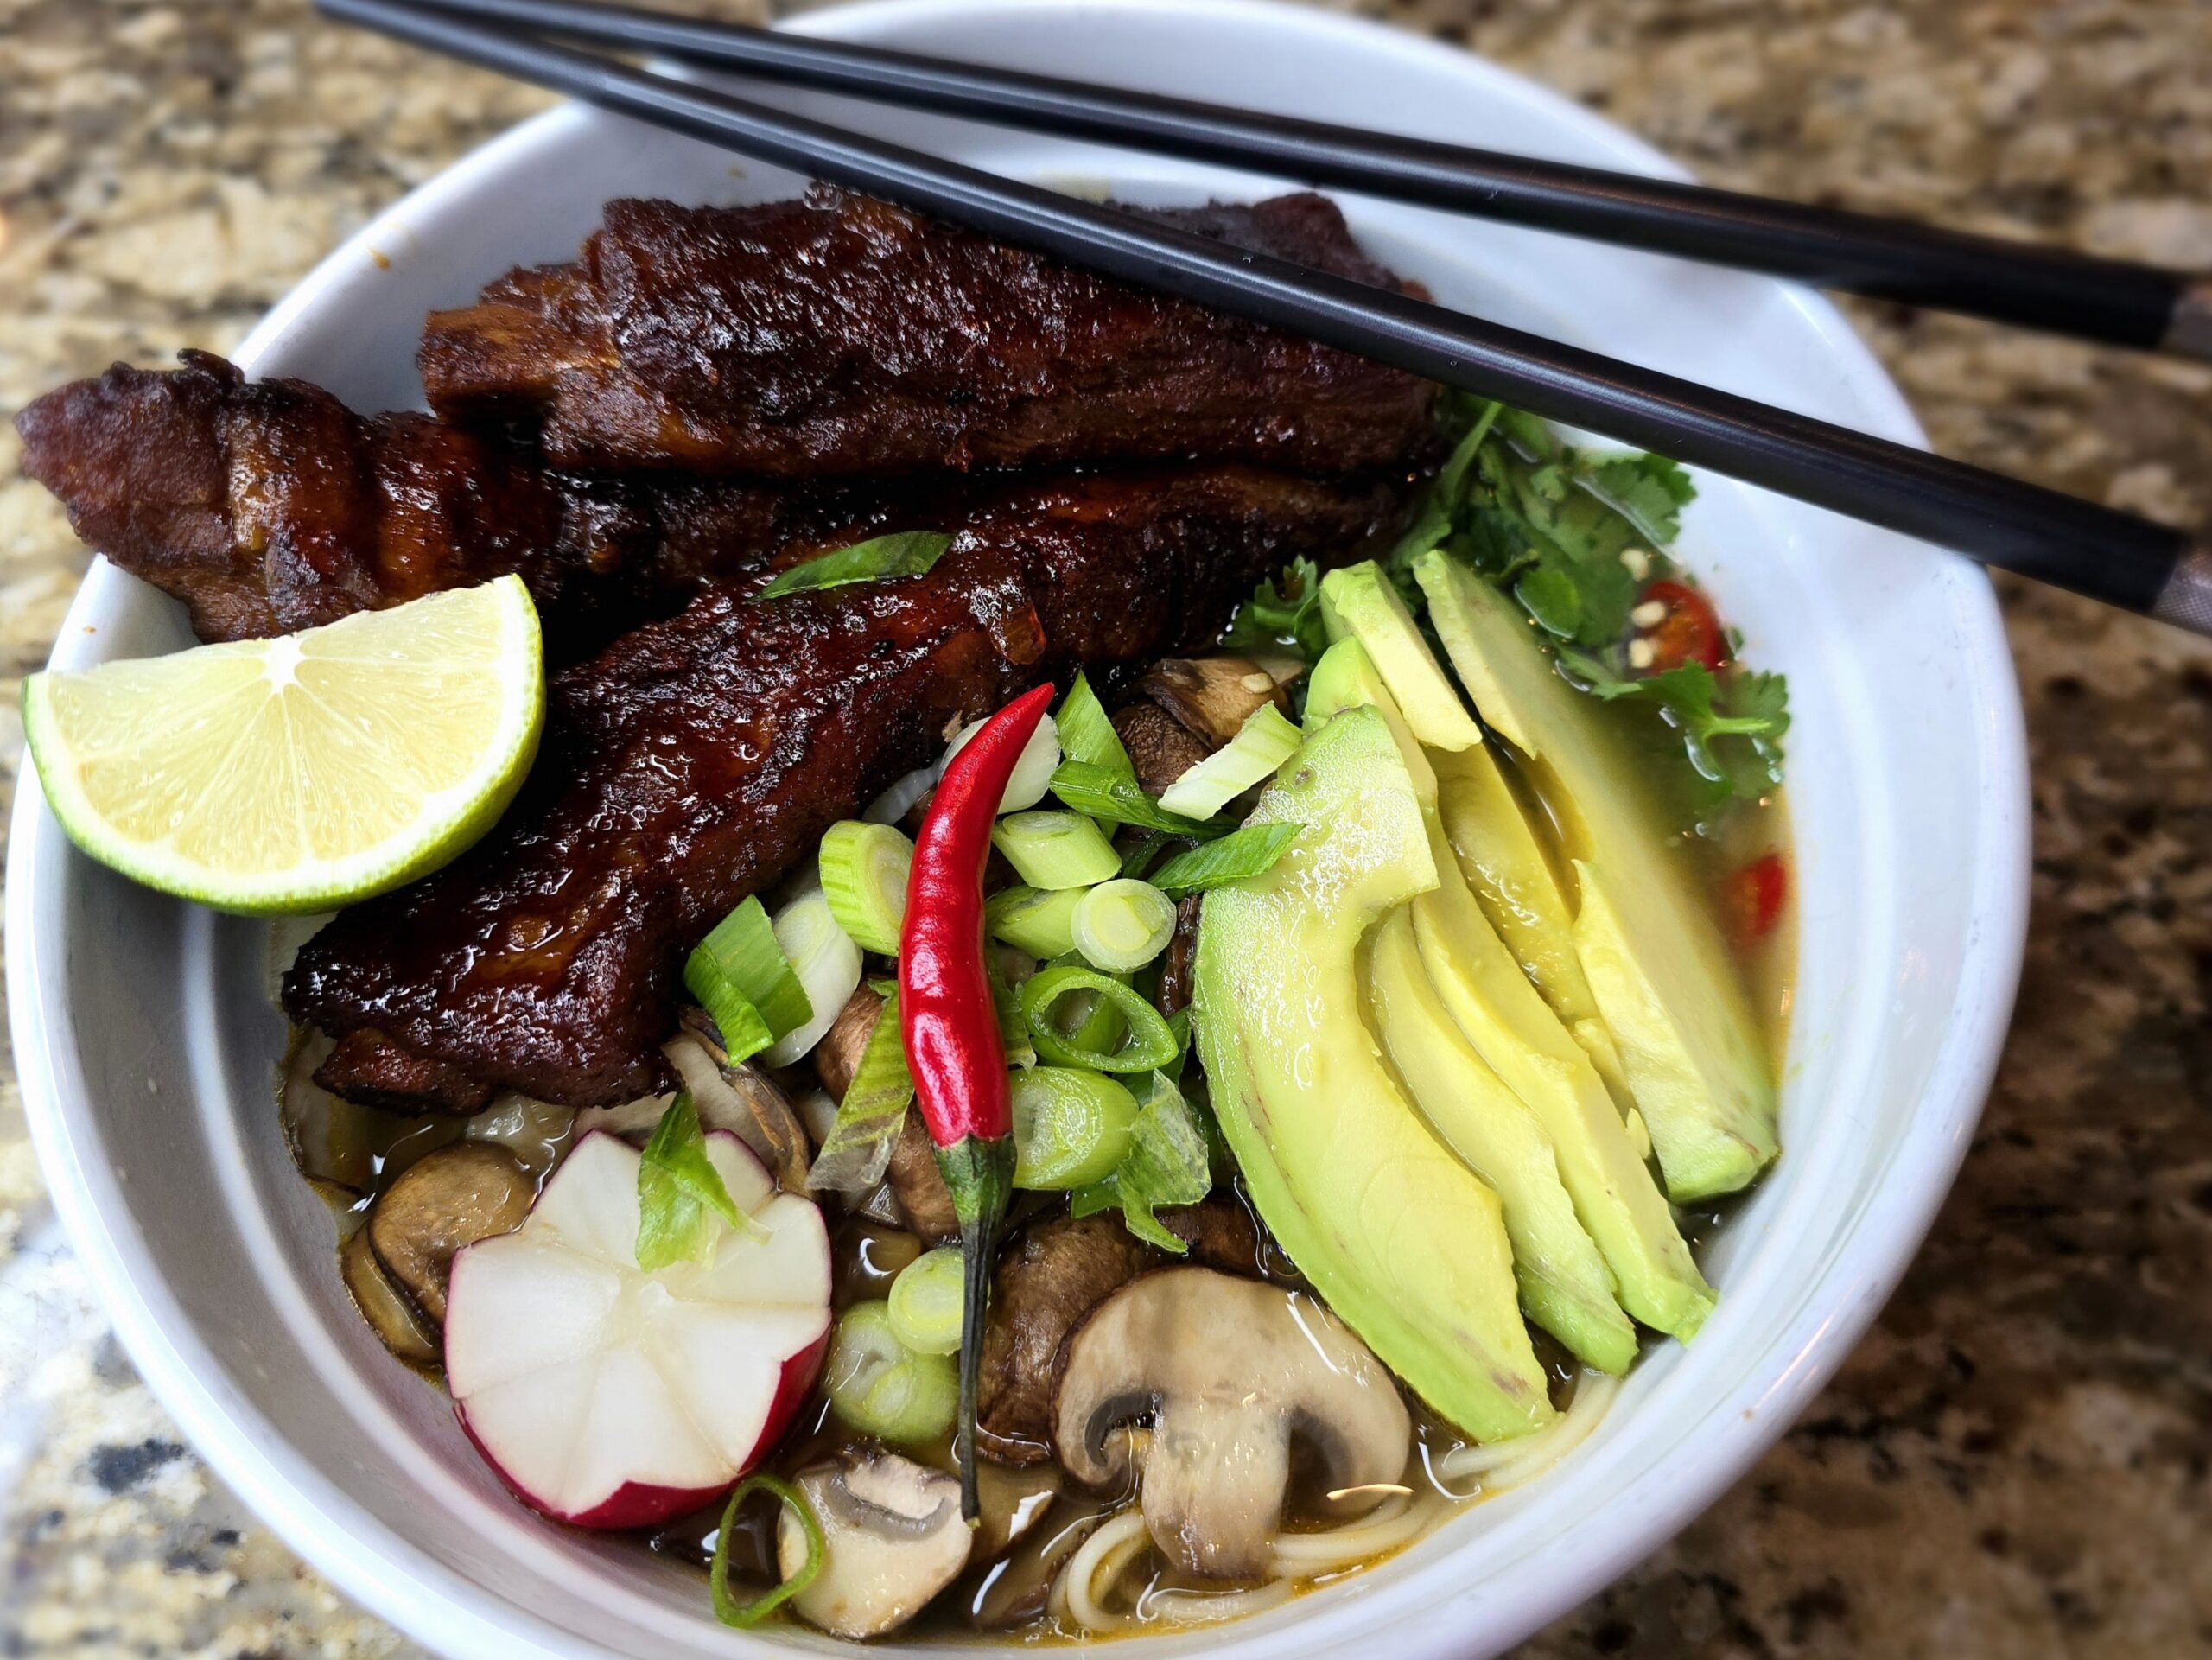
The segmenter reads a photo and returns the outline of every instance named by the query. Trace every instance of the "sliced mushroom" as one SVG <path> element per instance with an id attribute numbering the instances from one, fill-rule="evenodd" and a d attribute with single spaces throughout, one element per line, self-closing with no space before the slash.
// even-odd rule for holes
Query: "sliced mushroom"
<path id="1" fill-rule="evenodd" d="M 359 1311 L 385 1346 L 401 1360 L 421 1366 L 434 1364 L 440 1356 L 439 1333 L 396 1287 L 372 1249 L 365 1227 L 349 1237 L 340 1252 L 341 1277 Z"/>
<path id="2" fill-rule="evenodd" d="M 793 1611 L 820 1628 L 839 1637 L 858 1639 L 879 1636 L 902 1625 L 956 1578 L 969 1558 L 970 1532 L 962 1516 L 958 1479 L 894 1453 L 855 1450 L 833 1463 L 807 1468 L 793 1479 L 822 1528 L 825 1554 L 819 1575 L 791 1600 Z M 779 1568 L 787 1579 L 803 1567 L 808 1549 L 804 1530 L 788 1511 L 779 1520 Z"/>
<path id="3" fill-rule="evenodd" d="M 1174 931 L 1164 952 L 1160 976 L 1154 995 L 1154 1003 L 1162 1014 L 1171 1015 L 1188 1006 L 1192 999 L 1198 925 L 1203 904 L 1203 894 L 1189 894 L 1177 903 Z"/>
<path id="4" fill-rule="evenodd" d="M 1155 663 L 1140 681 L 1138 686 L 1211 749 L 1232 741 L 1245 722 L 1262 705 L 1272 703 L 1287 716 L 1288 703 L 1273 675 L 1248 658 L 1224 655 L 1197 658 L 1166 658 Z"/>
<path id="5" fill-rule="evenodd" d="M 1131 704 L 1114 716 L 1112 723 L 1132 761 L 1140 785 L 1148 792 L 1157 796 L 1210 754 L 1210 747 L 1157 703 L 1144 701 Z"/>
<path id="6" fill-rule="evenodd" d="M 442 1326 L 451 1261 L 459 1250 L 477 1241 L 515 1231 L 527 1216 L 535 1196 L 535 1186 L 507 1149 L 480 1142 L 463 1142 L 429 1154 L 411 1167 L 376 1202 L 365 1232 L 375 1255 L 397 1283 L 432 1320 Z"/>
<path id="7" fill-rule="evenodd" d="M 504 1146 L 533 1180 L 542 1180 L 555 1168 L 571 1142 L 578 1116 L 577 1111 L 511 1091 L 498 1096 L 486 1110 L 467 1122 L 466 1140 Z"/>
<path id="8" fill-rule="evenodd" d="M 790 1193 L 804 1194 L 811 1148 L 805 1130 L 788 1097 L 765 1072 L 749 1063 L 733 1063 L 714 1036 L 710 1019 L 696 1008 L 685 1011 L 683 1033 L 665 1045 L 663 1051 L 691 1096 L 703 1129 L 733 1132 L 774 1171 L 779 1186 Z"/>
<path id="9" fill-rule="evenodd" d="M 1095 1488 L 1118 1485 L 1129 1475 L 1129 1438 L 1114 1432 L 1140 1418 L 1153 1425 L 1141 1483 L 1141 1502 L 1150 1537 L 1179 1570 L 1204 1578 L 1254 1580 L 1266 1574 L 1290 1478 L 1292 1442 L 1300 1441 L 1324 1472 L 1329 1490 L 1374 1490 L 1401 1477 L 1408 1459 L 1411 1420 L 1389 1375 L 1357 1336 L 1315 1301 L 1264 1283 L 1188 1267 L 1143 1276 L 1103 1301 L 1070 1337 L 1064 1352 L 1054 1410 L 1054 1451 L 1072 1478 Z M 1370 1506 L 1380 1492 L 1363 1491 L 1346 1500 Z"/>
<path id="10" fill-rule="evenodd" d="M 906 1226 L 933 1247 L 957 1237 L 958 1225 L 950 1193 L 938 1164 L 933 1144 L 917 1110 L 910 1108 L 887 1170 L 887 1181 Z"/>
<path id="11" fill-rule="evenodd" d="M 842 1101 L 886 1001 L 865 984 L 856 989 L 814 1050 L 812 1059 L 822 1085 L 833 1098 Z"/>
<path id="12" fill-rule="evenodd" d="M 1138 1275 L 1173 1260 L 1131 1235 L 1117 1214 L 1100 1214 L 1080 1218 L 1061 1216 L 1025 1229 L 1007 1244 L 999 1259 L 983 1345 L 978 1409 L 978 1443 L 991 1459 L 1014 1465 L 1041 1464 L 1052 1457 L 1053 1366 L 1065 1336 L 1100 1302 Z M 1242 1208 L 1224 1203 L 1162 1210 L 1158 1218 L 1192 1244 L 1193 1260 L 1234 1271 L 1251 1272 L 1257 1255 L 1256 1235 Z"/>

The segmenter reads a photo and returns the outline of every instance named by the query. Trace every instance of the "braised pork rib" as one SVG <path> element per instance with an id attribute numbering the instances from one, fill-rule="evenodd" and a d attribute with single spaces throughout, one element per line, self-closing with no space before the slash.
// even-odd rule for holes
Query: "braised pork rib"
<path id="1" fill-rule="evenodd" d="M 450 421 L 508 424 L 531 434 L 557 466 L 597 469 L 655 467 L 791 477 L 1112 461 L 1234 458 L 1306 472 L 1344 474 L 1396 463 L 1425 434 L 1435 388 L 1408 375 L 1282 332 L 1139 289 L 867 198 L 817 189 L 804 198 L 739 207 L 687 207 L 664 201 L 612 201 L 577 264 L 517 271 L 489 287 L 475 306 L 432 315 L 417 359 L 432 406 Z M 1332 202 L 1300 194 L 1258 203 L 1152 213 L 1163 222 L 1382 287 L 1397 281 L 1361 252 Z"/>
<path id="2" fill-rule="evenodd" d="M 714 589 L 672 620 L 641 627 L 552 683 L 545 744 L 524 794 L 483 843 L 429 880 L 345 912 L 304 948 L 283 985 L 287 1010 L 340 1040 L 321 1078 L 342 1093 L 388 1105 L 467 1111 L 503 1087 L 569 1105 L 610 1104 L 658 1086 L 686 952 L 733 905 L 782 879 L 829 826 L 940 749 L 949 727 L 1074 664 L 1109 666 L 1198 648 L 1214 638 L 1255 581 L 1299 554 L 1344 558 L 1394 521 L 1400 493 L 1388 487 L 1348 488 L 1234 465 L 1016 484 L 973 518 L 929 576 L 759 601 Z"/>
<path id="3" fill-rule="evenodd" d="M 359 417 L 326 391 L 297 379 L 247 382 L 233 365 L 207 353 L 186 353 L 183 368 L 160 372 L 123 366 L 44 394 L 19 416 L 25 471 L 62 500 L 79 537 L 187 604 L 195 634 L 207 641 L 271 636 L 515 571 L 525 576 L 557 648 L 565 633 L 601 646 L 630 623 L 672 611 L 711 580 L 747 575 L 812 506 L 788 492 L 734 481 L 594 480 L 550 470 L 530 450 L 414 412 Z"/>

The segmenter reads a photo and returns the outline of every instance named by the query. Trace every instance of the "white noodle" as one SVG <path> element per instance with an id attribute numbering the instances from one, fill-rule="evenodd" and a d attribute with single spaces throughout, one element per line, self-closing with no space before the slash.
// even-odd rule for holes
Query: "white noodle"
<path id="1" fill-rule="evenodd" d="M 1090 1631 L 1119 1630 L 1126 1622 L 1124 1617 L 1107 1612 L 1098 1599 L 1103 1589 L 1109 1587 L 1149 1542 L 1141 1509 L 1132 1505 L 1103 1523 L 1072 1555 L 1055 1583 L 1051 1598 L 1053 1612 Z"/>
<path id="2" fill-rule="evenodd" d="M 1520 1485 L 1547 1470 L 1589 1435 L 1618 1393 L 1619 1380 L 1600 1373 L 1586 1371 L 1581 1377 L 1568 1411 L 1549 1428 L 1534 1436 L 1488 1445 L 1458 1447 L 1437 1460 L 1437 1473 L 1449 1480 L 1478 1479 L 1481 1493 L 1494 1494 Z"/>
<path id="3" fill-rule="evenodd" d="M 1269 1565 L 1270 1579 L 1255 1587 L 1219 1593 L 1153 1584 L 1138 1593 L 1131 1614 L 1109 1610 L 1106 1600 L 1151 1544 L 1140 1506 L 1132 1504 L 1102 1523 L 1069 1559 L 1052 1583 L 1047 1610 L 1065 1626 L 1102 1634 L 1152 1623 L 1192 1624 L 1264 1612 L 1290 1599 L 1298 1582 L 1313 1580 L 1394 1551 L 1429 1530 L 1457 1495 L 1395 1493 L 1364 1516 L 1332 1529 L 1279 1535 Z M 1535 1436 L 1489 1445 L 1457 1447 L 1435 1460 L 1434 1473 L 1444 1479 L 1477 1481 L 1467 1498 L 1502 1492 L 1542 1473 L 1587 1437 L 1618 1394 L 1619 1380 L 1590 1371 L 1580 1378 L 1570 1408 L 1554 1424 Z"/>
<path id="4" fill-rule="evenodd" d="M 1152 1587 L 1138 1597 L 1135 1617 L 1141 1620 L 1155 1619 L 1175 1624 L 1212 1622 L 1261 1612 L 1281 1605 L 1295 1593 L 1294 1580 L 1285 1576 L 1249 1590 L 1214 1593 L 1180 1588 Z"/>
<path id="5" fill-rule="evenodd" d="M 1417 1536 L 1431 1524 L 1442 1506 L 1442 1500 L 1398 1495 L 1389 1498 L 1361 1518 L 1330 1530 L 1279 1535 L 1270 1568 L 1274 1575 L 1286 1580 L 1308 1579 L 1328 1574 L 1393 1550 Z"/>

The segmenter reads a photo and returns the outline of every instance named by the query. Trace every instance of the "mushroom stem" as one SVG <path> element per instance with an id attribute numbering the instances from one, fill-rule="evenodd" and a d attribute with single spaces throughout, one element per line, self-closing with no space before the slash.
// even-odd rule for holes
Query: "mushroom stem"
<path id="1" fill-rule="evenodd" d="M 1171 1558 L 1207 1579 L 1249 1580 L 1265 1577 L 1273 1534 L 1255 1532 L 1251 1518 L 1279 1513 L 1290 1476 L 1290 1420 L 1270 1404 L 1249 1396 L 1236 1400 L 1169 1396 L 1161 1403 L 1142 1472 L 1141 1508 L 1157 1530 L 1172 1530 L 1172 1537 L 1154 1539 Z"/>

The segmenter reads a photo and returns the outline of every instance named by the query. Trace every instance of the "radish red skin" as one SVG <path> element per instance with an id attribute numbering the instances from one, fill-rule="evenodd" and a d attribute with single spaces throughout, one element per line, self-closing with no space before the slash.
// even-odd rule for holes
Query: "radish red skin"
<path id="1" fill-rule="evenodd" d="M 701 1509 L 722 1498 L 757 1466 L 764 1454 L 775 1445 L 817 1377 L 829 1346 L 832 1329 L 828 1325 L 817 1342 L 785 1362 L 778 1390 L 756 1448 L 729 1480 L 715 1486 L 688 1490 L 636 1483 L 626 1484 L 588 1511 L 567 1516 L 542 1502 L 512 1479 L 470 1426 L 466 1409 L 456 1403 L 456 1418 L 473 1447 L 508 1490 L 528 1508 L 554 1521 L 588 1530 L 634 1530 L 658 1525 Z"/>

